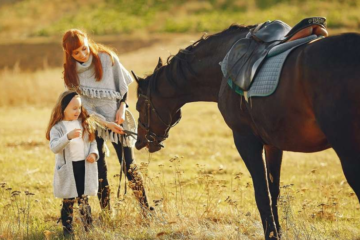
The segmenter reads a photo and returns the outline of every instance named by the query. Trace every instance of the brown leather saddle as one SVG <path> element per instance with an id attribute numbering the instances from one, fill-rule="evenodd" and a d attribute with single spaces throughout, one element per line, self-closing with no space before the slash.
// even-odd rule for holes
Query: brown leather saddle
<path id="1" fill-rule="evenodd" d="M 274 47 L 289 41 L 308 36 L 314 34 L 327 36 L 326 25 L 326 18 L 320 17 L 305 18 L 292 28 L 288 25 L 280 20 L 268 21 L 258 25 L 249 32 L 246 37 L 239 40 L 234 44 L 223 61 L 226 74 L 225 78 L 226 80 L 230 78 L 241 90 L 246 91 L 250 88 L 253 79 L 257 71 L 270 50 Z"/>

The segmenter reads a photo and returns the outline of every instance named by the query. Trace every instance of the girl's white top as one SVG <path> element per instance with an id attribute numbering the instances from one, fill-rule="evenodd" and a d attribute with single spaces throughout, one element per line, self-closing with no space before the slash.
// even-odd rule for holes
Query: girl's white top
<path id="1" fill-rule="evenodd" d="M 86 158 L 84 150 L 85 149 L 85 145 L 84 140 L 81 135 L 81 137 L 74 138 L 70 140 L 69 145 L 70 152 L 69 157 L 70 155 L 70 161 L 78 161 L 85 160 Z M 81 131 L 83 131 L 83 127 L 82 126 L 78 120 L 68 121 L 64 121 L 63 119 L 63 124 L 65 125 L 66 131 L 67 134 L 73 130 L 76 129 L 81 129 Z"/>
<path id="2" fill-rule="evenodd" d="M 120 62 L 117 56 L 113 56 L 114 60 L 114 64 L 112 64 L 110 55 L 104 52 L 99 52 L 98 55 L 102 65 L 103 75 L 101 81 L 96 81 L 94 65 L 92 63 L 93 57 L 91 54 L 87 62 L 81 63 L 77 62 L 76 67 L 79 79 L 79 87 L 81 91 L 81 97 L 83 106 L 85 107 L 89 114 L 95 115 L 109 122 L 114 122 L 116 117 L 116 113 L 120 105 L 120 101 L 128 90 L 128 86 L 133 80 L 130 74 Z M 108 139 L 113 142 L 117 143 L 121 140 L 121 135 L 107 130 L 97 126 L 97 135 L 105 140 Z M 133 119 L 132 116 L 126 118 L 123 124 L 124 129 L 137 132 L 136 126 L 135 121 L 130 123 L 126 119 Z M 131 138 L 124 138 L 124 146 L 133 147 L 136 142 Z M 130 129 L 129 126 L 135 126 L 135 128 Z M 127 110 L 127 115 L 131 115 Z"/>

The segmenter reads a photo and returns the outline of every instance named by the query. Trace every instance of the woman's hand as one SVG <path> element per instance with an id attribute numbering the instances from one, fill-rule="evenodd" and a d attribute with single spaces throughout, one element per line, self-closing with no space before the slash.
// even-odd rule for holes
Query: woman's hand
<path id="1" fill-rule="evenodd" d="M 120 106 L 116 113 L 116 117 L 115 122 L 118 124 L 122 124 L 125 120 L 125 113 L 126 105 L 123 101 L 122 103 L 121 101 Z"/>
<path id="2" fill-rule="evenodd" d="M 86 161 L 90 163 L 94 163 L 96 161 L 96 157 L 95 153 L 92 153 L 88 155 L 86 159 Z"/>
<path id="3" fill-rule="evenodd" d="M 120 134 L 124 134 L 123 129 L 121 126 L 114 122 L 108 122 L 106 125 L 106 127 L 113 131 L 114 132 Z"/>
<path id="4" fill-rule="evenodd" d="M 75 129 L 73 130 L 67 134 L 68 139 L 70 140 L 75 138 L 83 136 L 82 135 L 82 130 L 80 129 Z"/>

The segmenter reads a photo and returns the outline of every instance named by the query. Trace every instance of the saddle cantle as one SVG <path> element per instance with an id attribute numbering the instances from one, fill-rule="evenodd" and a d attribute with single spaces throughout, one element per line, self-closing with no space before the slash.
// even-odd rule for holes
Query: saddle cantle
<path id="1" fill-rule="evenodd" d="M 234 44 L 221 63 L 221 67 L 225 79 L 231 79 L 241 90 L 245 91 L 249 90 L 255 75 L 257 71 L 272 48 L 284 44 L 284 47 L 280 48 L 281 52 L 285 51 L 290 48 L 294 47 L 294 44 L 287 44 L 291 41 L 308 36 L 314 33 L 320 35 L 328 36 L 325 29 L 326 23 L 326 19 L 322 17 L 305 18 L 292 28 L 288 25 L 280 20 L 268 21 L 258 25 L 249 32 L 246 37 L 239 40 Z M 273 54 L 278 53 L 275 50 Z"/>

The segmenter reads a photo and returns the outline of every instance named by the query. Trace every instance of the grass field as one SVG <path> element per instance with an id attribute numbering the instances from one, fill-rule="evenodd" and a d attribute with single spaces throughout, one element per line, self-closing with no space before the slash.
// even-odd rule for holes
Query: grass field
<path id="1" fill-rule="evenodd" d="M 88 234 L 84 233 L 79 222 L 75 223 L 78 239 L 258 239 L 262 239 L 262 229 L 253 195 L 252 182 L 248 172 L 233 146 L 231 134 L 218 112 L 215 104 L 200 103 L 184 106 L 182 122 L 171 131 L 170 139 L 166 143 L 166 148 L 160 152 L 150 156 L 146 150 L 136 152 L 137 163 L 141 166 L 150 199 L 160 202 L 155 206 L 156 212 L 148 220 L 142 219 L 138 206 L 130 191 L 121 202 L 113 193 L 112 201 L 115 211 L 113 218 L 103 222 L 97 221 L 100 211 L 97 200 L 92 198 L 91 203 L 96 221 L 94 231 Z M 57 223 L 61 201 L 52 196 L 52 184 L 54 157 L 48 147 L 48 143 L 44 138 L 44 133 L 51 108 L 28 107 L 24 108 L 0 108 L 1 139 L 0 144 L 0 182 L 7 184 L 0 189 L 0 239 L 43 239 L 43 232 L 50 234 L 49 239 L 61 238 L 61 227 Z M 360 210 L 357 198 L 344 179 L 338 159 L 332 149 L 314 154 L 285 153 L 281 183 L 282 187 L 280 205 L 281 221 L 284 228 L 284 239 L 359 239 Z M 112 193 L 117 191 L 118 178 L 113 178 L 119 171 L 120 167 L 116 159 L 113 149 L 108 160 Z M 23 191 L 28 191 L 35 195 L 26 195 Z M 20 195 L 13 194 L 16 190 L 21 191 Z"/>
<path id="2" fill-rule="evenodd" d="M 164 59 L 198 39 L 205 32 L 213 33 L 225 29 L 232 23 L 253 24 L 269 20 L 280 19 L 292 25 L 309 16 L 327 16 L 331 34 L 347 31 L 358 31 L 360 24 L 360 0 L 345 1 L 257 0 L 166 1 L 162 0 L 0 0 L 0 48 L 2 53 L 0 71 L 0 240 L 17 239 L 62 239 L 61 225 L 57 223 L 60 214 L 61 200 L 53 198 L 52 187 L 54 157 L 45 138 L 45 131 L 52 107 L 57 97 L 63 90 L 61 62 L 61 36 L 65 30 L 73 27 L 85 29 L 98 40 L 117 48 L 124 66 L 142 76 L 151 73 L 160 55 Z M 75 223 L 76 239 L 237 239 L 246 240 L 263 239 L 263 231 L 254 198 L 252 180 L 233 143 L 231 132 L 224 122 L 215 103 L 195 103 L 184 106 L 181 123 L 170 131 L 170 137 L 165 143 L 167 148 L 151 155 L 145 150 L 135 151 L 136 160 L 145 178 L 146 189 L 155 211 L 145 219 L 131 191 L 117 199 L 119 165 L 114 150 L 110 147 L 111 155 L 107 159 L 112 195 L 113 214 L 106 216 L 100 222 L 100 208 L 96 198 L 90 198 L 96 228 L 85 234 L 80 222 L 78 210 L 75 211 Z M 299 239 L 316 240 L 334 239 L 345 240 L 360 239 L 360 206 L 357 198 L 345 180 L 338 158 L 332 149 L 317 153 L 309 154 L 285 152 L 282 166 L 281 197 L 279 204 L 280 218 L 283 229 L 283 240 Z M 134 109 L 136 100 L 134 96 L 136 85 L 130 87 L 130 108 L 137 118 L 137 113 Z M 27 69 L 43 69 L 33 72 Z"/>
<path id="3" fill-rule="evenodd" d="M 108 159 L 114 213 L 103 221 L 99 220 L 100 209 L 96 198 L 90 198 L 96 227 L 89 234 L 83 231 L 76 212 L 75 230 L 78 239 L 263 239 L 263 234 L 259 216 L 255 203 L 251 177 L 234 147 L 230 131 L 223 121 L 215 103 L 193 103 L 183 107 L 183 119 L 170 133 L 170 137 L 166 142 L 166 148 L 159 152 L 151 155 L 145 150 L 135 152 L 137 163 L 145 177 L 146 189 L 156 211 L 145 220 L 140 213 L 139 207 L 131 191 L 123 198 L 117 199 L 115 195 L 118 185 L 118 178 L 113 176 L 119 173 L 120 166 L 111 147 L 111 155 Z M 0 239 L 62 239 L 61 226 L 56 223 L 59 217 L 61 200 L 54 198 L 52 192 L 54 157 L 45 138 L 45 130 L 52 106 L 63 87 L 60 68 L 26 73 L 18 69 L 5 71 L 0 74 Z M 282 239 L 360 239 L 360 205 L 355 195 L 345 180 L 339 161 L 333 150 L 327 150 L 319 153 L 305 154 L 288 152 L 284 154 L 281 183 L 281 199 L 279 203 L 281 223 L 284 231 Z M 133 69 L 141 75 L 151 72 L 156 62 L 158 56 L 166 57 L 181 47 L 188 46 L 193 36 L 178 37 L 171 42 L 161 43 L 119 56 L 121 60 L 128 69 Z M 134 94 L 136 85 L 132 83 L 130 99 L 131 110 L 137 115 L 134 106 L 136 101 Z"/>

